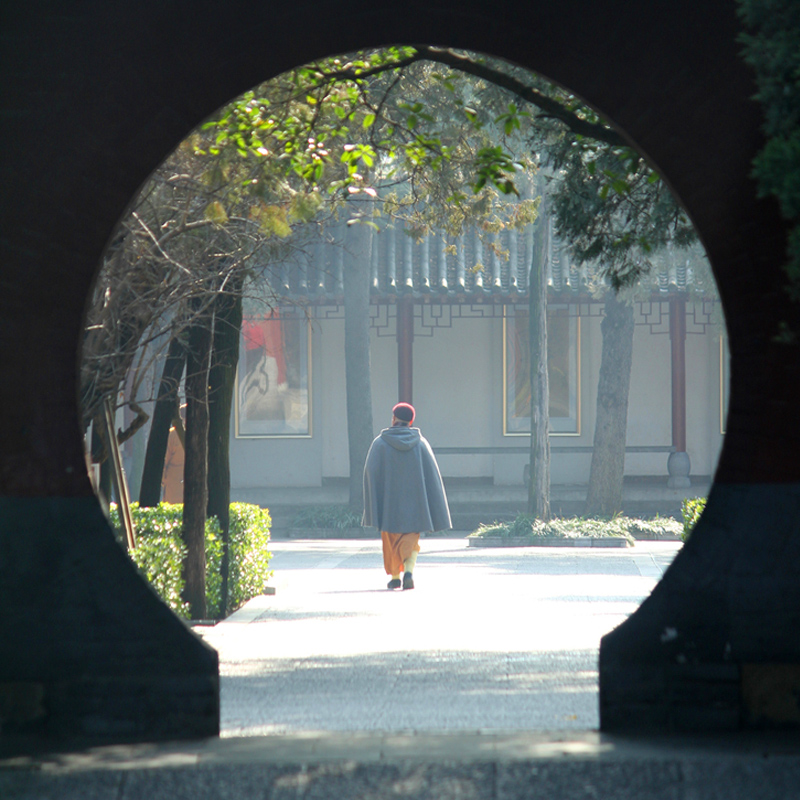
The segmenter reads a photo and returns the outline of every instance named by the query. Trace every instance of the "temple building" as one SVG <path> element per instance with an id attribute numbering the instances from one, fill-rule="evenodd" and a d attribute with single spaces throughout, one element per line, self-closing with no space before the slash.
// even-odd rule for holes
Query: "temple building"
<path id="1" fill-rule="evenodd" d="M 591 268 L 577 266 L 549 230 L 544 247 L 535 247 L 532 230 L 504 230 L 490 237 L 472 230 L 456 238 L 431 234 L 418 239 L 400 223 L 384 223 L 372 238 L 370 277 L 371 380 L 374 434 L 390 423 L 390 407 L 400 399 L 417 407 L 417 422 L 434 447 L 449 488 L 518 501 L 523 496 L 530 427 L 530 389 L 528 367 L 528 278 L 531 268 L 546 270 L 552 496 L 554 511 L 579 512 L 586 493 L 593 443 L 602 341 L 601 326 L 607 289 Z M 345 379 L 344 273 L 347 256 L 346 237 L 328 234 L 317 238 L 300 255 L 271 269 L 269 306 L 246 300 L 232 429 L 231 474 L 233 499 L 273 506 L 301 496 L 345 501 L 341 488 L 349 473 Z M 723 438 L 727 380 L 726 345 L 718 298 L 704 258 L 688 251 L 665 251 L 633 292 L 635 325 L 625 460 L 626 511 L 676 510 L 682 497 L 706 493 Z"/>

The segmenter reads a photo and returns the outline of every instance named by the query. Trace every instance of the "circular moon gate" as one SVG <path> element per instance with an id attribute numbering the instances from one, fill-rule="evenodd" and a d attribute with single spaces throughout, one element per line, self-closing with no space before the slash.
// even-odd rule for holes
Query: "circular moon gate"
<path id="1" fill-rule="evenodd" d="M 695 222 L 714 268 L 727 319 L 732 370 L 728 431 L 706 514 L 665 578 L 636 614 L 603 640 L 600 661 L 601 724 L 604 730 L 727 729 L 751 725 L 800 723 L 797 699 L 800 686 L 800 548 L 796 534 L 800 509 L 800 426 L 793 403 L 798 379 L 798 349 L 775 341 L 779 322 L 797 316 L 782 288 L 785 233 L 774 204 L 757 200 L 748 172 L 761 138 L 752 77 L 737 55 L 734 0 L 519 1 L 454 0 L 396 5 L 381 0 L 276 4 L 231 0 L 222 8 L 157 0 L 111 3 L 89 0 L 65 12 L 62 3 L 44 1 L 6 14 L 4 45 L 3 187 L 0 388 L 0 598 L 4 634 L 0 642 L 0 713 L 3 733 L 123 740 L 211 735 L 219 729 L 218 660 L 143 585 L 111 537 L 86 477 L 78 421 L 76 368 L 84 306 L 107 239 L 137 188 L 186 133 L 216 108 L 251 86 L 314 57 L 387 43 L 424 42 L 486 52 L 512 60 L 567 86 L 611 119 L 667 180 Z"/>

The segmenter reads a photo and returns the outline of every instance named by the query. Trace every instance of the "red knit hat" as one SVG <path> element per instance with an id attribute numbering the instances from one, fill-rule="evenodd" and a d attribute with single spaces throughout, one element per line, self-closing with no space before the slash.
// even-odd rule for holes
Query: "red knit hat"
<path id="1" fill-rule="evenodd" d="M 415 409 L 410 403 L 400 402 L 395 405 L 392 410 L 393 415 L 399 420 L 406 422 L 409 424 L 413 423 L 415 416 Z"/>

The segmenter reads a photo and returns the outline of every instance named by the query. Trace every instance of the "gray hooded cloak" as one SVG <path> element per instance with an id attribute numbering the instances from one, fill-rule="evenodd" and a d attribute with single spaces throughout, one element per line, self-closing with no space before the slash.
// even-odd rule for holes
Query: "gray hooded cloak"
<path id="1" fill-rule="evenodd" d="M 453 528 L 444 486 L 436 460 L 430 445 L 418 428 L 395 426 L 383 430 L 373 442 L 367 456 L 364 471 L 364 504 L 363 526 L 376 526 L 380 530 L 395 533 L 426 532 Z"/>

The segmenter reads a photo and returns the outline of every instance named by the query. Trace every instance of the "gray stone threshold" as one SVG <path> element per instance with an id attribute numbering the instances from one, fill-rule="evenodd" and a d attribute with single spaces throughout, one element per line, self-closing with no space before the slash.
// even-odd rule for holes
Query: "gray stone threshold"
<path id="1" fill-rule="evenodd" d="M 56 773 L 139 768 L 146 769 L 219 763 L 310 763 L 330 761 L 384 762 L 388 763 L 445 761 L 450 762 L 486 760 L 512 761 L 543 760 L 552 761 L 669 759 L 680 758 L 703 759 L 756 757 L 761 758 L 791 757 L 800 761 L 800 733 L 756 733 L 620 736 L 591 731 L 547 732 L 508 731 L 436 732 L 393 731 L 336 732 L 307 731 L 280 735 L 241 737 L 222 737 L 199 740 L 122 744 L 9 756 L 0 754 L 0 775 L 19 770 Z"/>
<path id="2" fill-rule="evenodd" d="M 607 800 L 697 800 L 720 797 L 726 800 L 787 800 L 800 797 L 800 742 L 797 736 L 761 735 L 627 738 L 584 732 L 556 735 L 525 733 L 328 733 L 311 732 L 287 736 L 217 739 L 184 743 L 125 745 L 54 754 L 0 759 L 0 796 L 19 800 L 32 798 L 142 800 L 285 798 L 352 798 L 375 800 L 393 797 L 490 800 L 553 800 L 557 798 L 600 798 Z"/>

